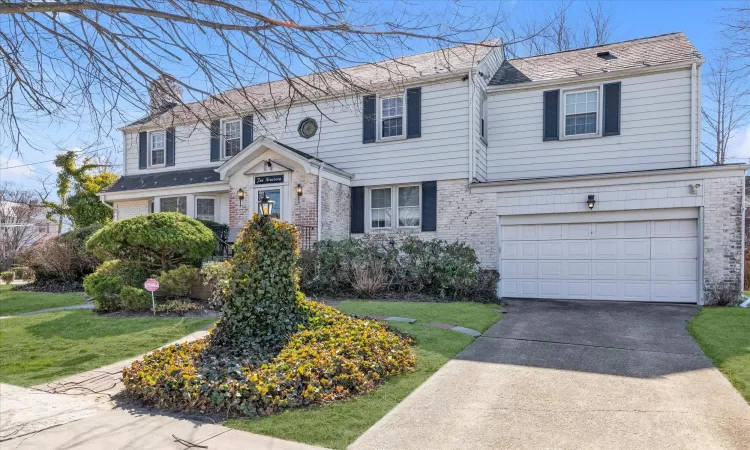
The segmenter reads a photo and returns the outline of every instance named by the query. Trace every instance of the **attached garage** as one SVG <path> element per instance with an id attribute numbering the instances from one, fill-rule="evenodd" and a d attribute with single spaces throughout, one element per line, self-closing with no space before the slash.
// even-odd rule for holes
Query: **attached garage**
<path id="1" fill-rule="evenodd" d="M 635 212 L 625 213 L 557 214 L 500 217 L 500 256 L 501 296 L 514 298 L 577 299 L 698 303 L 698 237 L 698 209 L 682 209 L 646 214 Z"/>

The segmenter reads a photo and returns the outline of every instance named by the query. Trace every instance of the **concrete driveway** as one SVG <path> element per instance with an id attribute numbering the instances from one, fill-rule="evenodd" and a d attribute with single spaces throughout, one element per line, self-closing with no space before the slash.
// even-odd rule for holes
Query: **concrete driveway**
<path id="1" fill-rule="evenodd" d="M 354 443 L 351 448 L 362 449 L 576 448 L 641 448 L 750 449 L 750 406 L 703 354 L 684 327 L 699 308 L 690 306 L 627 303 L 519 300 L 509 302 L 506 316 L 432 377 Z"/>

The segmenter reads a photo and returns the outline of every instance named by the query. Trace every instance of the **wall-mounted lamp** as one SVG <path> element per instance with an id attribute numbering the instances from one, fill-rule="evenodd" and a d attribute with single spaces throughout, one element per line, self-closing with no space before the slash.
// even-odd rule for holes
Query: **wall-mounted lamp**
<path id="1" fill-rule="evenodd" d="M 270 159 L 266 161 L 265 160 L 264 166 L 265 164 L 265 169 L 271 171 L 273 167 L 273 164 L 271 160 Z"/>
<path id="2" fill-rule="evenodd" d="M 589 194 L 588 197 L 586 204 L 589 209 L 593 209 L 596 201 L 595 200 L 595 195 L 593 194 Z"/>
<path id="3" fill-rule="evenodd" d="M 692 184 L 688 186 L 690 194 L 696 194 L 698 193 L 698 189 L 702 186 L 699 184 Z"/>
<path id="4" fill-rule="evenodd" d="M 241 207 L 242 205 L 242 201 L 246 198 L 246 194 L 244 190 L 240 188 L 237 193 L 237 194 L 239 201 L 239 206 Z"/>
<path id="5" fill-rule="evenodd" d="M 300 197 L 303 195 L 303 186 L 302 188 L 301 184 L 298 184 L 295 189 L 296 192 L 299 198 Z"/>

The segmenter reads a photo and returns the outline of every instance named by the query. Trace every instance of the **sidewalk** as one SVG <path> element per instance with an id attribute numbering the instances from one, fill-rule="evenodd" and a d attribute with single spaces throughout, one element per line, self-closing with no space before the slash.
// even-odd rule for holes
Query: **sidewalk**
<path id="1" fill-rule="evenodd" d="M 144 355 L 133 358 L 54 382 L 29 388 L 0 384 L 0 449 L 97 449 L 116 450 L 123 449 L 158 450 L 200 448 L 229 450 L 238 449 L 314 449 L 315 447 L 235 430 L 219 425 L 190 420 L 150 410 L 128 410 L 117 408 L 111 398 L 122 390 L 121 369 Z M 174 342 L 186 342 L 205 336 L 206 331 L 199 331 Z"/>

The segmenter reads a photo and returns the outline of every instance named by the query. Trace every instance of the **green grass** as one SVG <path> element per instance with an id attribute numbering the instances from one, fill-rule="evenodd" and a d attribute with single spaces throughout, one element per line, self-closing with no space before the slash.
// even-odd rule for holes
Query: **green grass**
<path id="1" fill-rule="evenodd" d="M 227 426 L 246 431 L 334 449 L 345 448 L 395 406 L 442 366 L 473 341 L 472 337 L 452 331 L 421 325 L 430 322 L 443 322 L 472 328 L 484 331 L 499 319 L 500 315 L 490 310 L 495 306 L 467 303 L 433 304 L 402 302 L 375 302 L 347 301 L 341 303 L 339 309 L 348 313 L 362 315 L 367 314 L 409 317 L 419 319 L 416 324 L 392 323 L 393 327 L 411 334 L 416 340 L 417 368 L 413 373 L 391 378 L 371 393 L 346 401 L 303 409 L 289 410 L 279 414 L 259 419 L 238 419 L 227 421 Z"/>
<path id="2" fill-rule="evenodd" d="M 689 323 L 688 328 L 704 352 L 740 392 L 750 404 L 750 309 L 746 309 L 734 307 L 709 307 L 704 309 Z"/>
<path id="3" fill-rule="evenodd" d="M 19 317 L 0 320 L 0 382 L 24 386 L 37 385 L 96 368 L 144 353 L 210 325 L 214 319 L 204 318 L 153 318 L 149 317 L 119 318 L 99 316 L 89 310 L 71 310 Z"/>
<path id="4" fill-rule="evenodd" d="M 10 315 L 34 311 L 51 308 L 76 305 L 84 303 L 84 297 L 82 293 L 70 293 L 60 294 L 18 291 L 11 291 L 12 285 L 2 285 L 0 288 L 0 316 Z"/>

